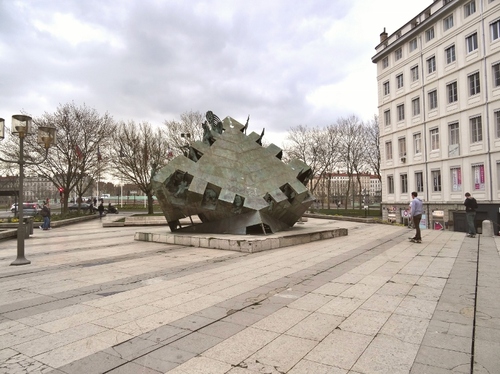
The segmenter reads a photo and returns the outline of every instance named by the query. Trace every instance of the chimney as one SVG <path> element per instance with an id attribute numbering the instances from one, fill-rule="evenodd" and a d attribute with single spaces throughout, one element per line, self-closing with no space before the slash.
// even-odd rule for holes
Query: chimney
<path id="1" fill-rule="evenodd" d="M 381 43 L 385 41 L 386 41 L 386 40 L 388 36 L 387 32 L 386 31 L 385 27 L 384 26 L 384 30 L 380 35 L 380 41 Z"/>

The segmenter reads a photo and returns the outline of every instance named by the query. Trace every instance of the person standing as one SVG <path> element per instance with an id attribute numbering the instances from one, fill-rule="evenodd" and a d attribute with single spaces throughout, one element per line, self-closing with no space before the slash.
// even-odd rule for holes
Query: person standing
<path id="1" fill-rule="evenodd" d="M 411 192 L 412 200 L 410 206 L 410 213 L 413 224 L 416 230 L 415 236 L 412 238 L 410 238 L 410 241 L 416 243 L 421 243 L 422 238 L 421 237 L 420 222 L 422 217 L 423 211 L 423 202 L 416 196 L 418 196 L 417 192 Z"/>
<path id="2" fill-rule="evenodd" d="M 43 218 L 43 223 L 40 227 L 40 229 L 47 230 L 51 229 L 50 228 L 50 221 L 51 213 L 50 209 L 49 204 L 48 202 L 44 202 L 43 205 L 41 212 L 42 213 L 40 213 Z"/>
<path id="3" fill-rule="evenodd" d="M 474 238 L 476 234 L 475 223 L 476 210 L 478 207 L 478 205 L 476 200 L 468 191 L 465 195 L 466 199 L 465 198 L 464 204 L 466 208 L 466 218 L 468 226 L 468 233 L 467 237 L 469 237 Z"/>
<path id="4" fill-rule="evenodd" d="M 104 209 L 103 200 L 101 200 L 99 205 L 98 207 L 99 217 L 101 220 L 104 212 Z"/>

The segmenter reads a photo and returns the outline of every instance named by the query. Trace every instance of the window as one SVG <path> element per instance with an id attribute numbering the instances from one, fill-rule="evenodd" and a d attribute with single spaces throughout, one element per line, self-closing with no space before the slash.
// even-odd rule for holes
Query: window
<path id="1" fill-rule="evenodd" d="M 443 25 L 444 31 L 446 31 L 453 27 L 453 14 L 451 14 L 443 20 Z"/>
<path id="2" fill-rule="evenodd" d="M 500 138 L 500 111 L 496 111 L 495 113 L 494 111 L 494 122 L 496 130 L 496 137 L 499 138 Z"/>
<path id="3" fill-rule="evenodd" d="M 402 174 L 400 175 L 401 181 L 401 193 L 408 193 L 408 181 L 407 174 Z"/>
<path id="4" fill-rule="evenodd" d="M 418 80 L 419 78 L 418 65 L 411 68 L 411 76 L 412 82 L 414 82 Z"/>
<path id="5" fill-rule="evenodd" d="M 455 48 L 454 44 L 446 49 L 445 48 L 446 57 L 446 61 L 448 65 L 456 60 Z"/>
<path id="6" fill-rule="evenodd" d="M 477 33 L 475 33 L 471 35 L 467 37 L 466 36 L 467 53 L 470 53 L 474 51 L 478 48 Z"/>
<path id="7" fill-rule="evenodd" d="M 496 40 L 500 38 L 500 20 L 498 20 L 490 24 L 491 34 L 491 39 L 492 41 Z"/>
<path id="8" fill-rule="evenodd" d="M 390 174 L 387 178 L 388 194 L 394 194 L 394 177 L 391 175 Z"/>
<path id="9" fill-rule="evenodd" d="M 390 86 L 389 81 L 385 82 L 383 84 L 384 95 L 388 95 L 390 92 Z"/>
<path id="10" fill-rule="evenodd" d="M 422 192 L 424 191 L 423 178 L 423 173 L 421 172 L 417 172 L 415 173 L 416 191 L 418 192 Z"/>
<path id="11" fill-rule="evenodd" d="M 457 83 L 458 82 L 453 82 L 447 85 L 448 99 L 448 103 L 452 103 L 457 101 L 458 100 Z"/>
<path id="12" fill-rule="evenodd" d="M 430 130 L 431 146 L 431 151 L 435 150 L 439 150 L 439 129 L 437 128 Z"/>
<path id="13" fill-rule="evenodd" d="M 457 122 L 449 124 L 449 144 L 452 145 L 458 145 L 459 143 L 459 124 L 460 123 Z"/>
<path id="14" fill-rule="evenodd" d="M 429 28 L 431 29 L 426 30 L 425 34 L 426 40 L 426 42 L 428 42 L 434 38 L 434 27 Z"/>
<path id="15" fill-rule="evenodd" d="M 404 119 L 404 104 L 401 104 L 397 106 L 397 115 L 398 121 L 403 121 Z"/>
<path id="16" fill-rule="evenodd" d="M 416 98 L 412 100 L 412 110 L 413 116 L 418 116 L 420 113 L 420 99 L 418 98 Z"/>
<path id="17" fill-rule="evenodd" d="M 391 119 L 390 110 L 386 110 L 385 112 L 384 110 L 384 120 L 385 126 L 387 126 L 391 125 Z"/>
<path id="18" fill-rule="evenodd" d="M 428 95 L 429 109 L 432 110 L 437 108 L 437 90 L 434 90 L 428 93 Z"/>
<path id="19" fill-rule="evenodd" d="M 477 72 L 468 76 L 469 86 L 469 95 L 472 96 L 480 93 L 480 89 L 479 72 Z"/>
<path id="20" fill-rule="evenodd" d="M 492 66 L 493 70 L 493 86 L 495 87 L 499 87 L 500 85 L 500 63 L 497 63 Z"/>
<path id="21" fill-rule="evenodd" d="M 417 49 L 417 40 L 416 38 L 412 40 L 409 43 L 409 51 L 412 52 Z"/>
<path id="22" fill-rule="evenodd" d="M 472 167 L 472 175 L 474 182 L 473 190 L 477 191 L 484 191 L 485 189 L 485 181 L 484 164 L 473 164 Z"/>
<path id="23" fill-rule="evenodd" d="M 401 158 L 406 156 L 406 140 L 404 137 L 398 139 L 398 147 L 399 157 Z"/>
<path id="24" fill-rule="evenodd" d="M 471 134 L 471 139 L 472 143 L 479 142 L 483 141 L 482 140 L 482 129 L 481 116 L 478 116 L 470 118 Z"/>
<path id="25" fill-rule="evenodd" d="M 396 62 L 402 58 L 402 48 L 397 49 L 394 53 Z"/>
<path id="26" fill-rule="evenodd" d="M 462 190 L 461 170 L 461 168 L 459 167 L 453 167 L 450 169 L 451 179 L 452 192 L 457 192 Z"/>
<path id="27" fill-rule="evenodd" d="M 417 133 L 413 135 L 414 154 L 417 155 L 417 154 L 421 154 L 422 147 L 421 146 L 421 133 Z"/>
<path id="28" fill-rule="evenodd" d="M 389 65 L 389 61 L 388 57 L 385 57 L 382 61 L 382 68 L 384 69 L 388 67 Z"/>
<path id="29" fill-rule="evenodd" d="M 401 74 L 396 76 L 396 81 L 397 87 L 398 89 L 403 87 L 403 74 Z"/>
<path id="30" fill-rule="evenodd" d="M 427 60 L 428 74 L 435 72 L 436 68 L 436 63 L 435 56 L 433 56 L 428 59 Z"/>
<path id="31" fill-rule="evenodd" d="M 392 155 L 392 141 L 389 141 L 385 143 L 386 155 L 386 160 L 392 160 L 393 156 Z"/>
<path id="32" fill-rule="evenodd" d="M 464 6 L 464 12 L 465 18 L 471 15 L 476 12 L 476 7 L 475 0 L 474 0 L 472 1 L 471 1 Z"/>
<path id="33" fill-rule="evenodd" d="M 440 192 L 441 190 L 441 175 L 440 170 L 433 170 L 432 172 L 431 170 L 431 175 L 433 183 L 433 192 Z"/>

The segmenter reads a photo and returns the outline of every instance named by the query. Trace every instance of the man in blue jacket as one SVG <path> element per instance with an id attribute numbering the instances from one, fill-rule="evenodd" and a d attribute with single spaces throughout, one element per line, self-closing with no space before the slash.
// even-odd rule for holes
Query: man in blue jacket
<path id="1" fill-rule="evenodd" d="M 421 200 L 416 197 L 418 196 L 417 192 L 411 192 L 412 200 L 410 206 L 410 214 L 413 221 L 414 226 L 416 230 L 415 236 L 412 238 L 410 238 L 410 241 L 416 243 L 421 243 L 422 238 L 421 237 L 421 231 L 419 225 L 422 217 L 423 211 L 423 204 Z"/>

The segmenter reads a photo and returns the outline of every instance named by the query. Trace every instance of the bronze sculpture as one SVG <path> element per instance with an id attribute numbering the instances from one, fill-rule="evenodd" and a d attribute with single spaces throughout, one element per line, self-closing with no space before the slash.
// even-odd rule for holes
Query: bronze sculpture
<path id="1" fill-rule="evenodd" d="M 290 228 L 298 221 L 315 199 L 306 187 L 313 171 L 302 160 L 293 160 L 287 164 L 281 161 L 282 150 L 274 144 L 265 147 L 261 146 L 264 130 L 260 135 L 254 132 L 247 135 L 248 122 L 244 125 L 229 116 L 222 121 L 210 110 L 206 116 L 207 120 L 202 124 L 204 131 L 203 140 L 191 142 L 183 155 L 176 157 L 156 173 L 153 179 L 153 187 L 171 231 L 180 231 L 242 234 L 276 232 Z M 180 219 L 197 214 L 202 223 L 181 227 Z"/>

